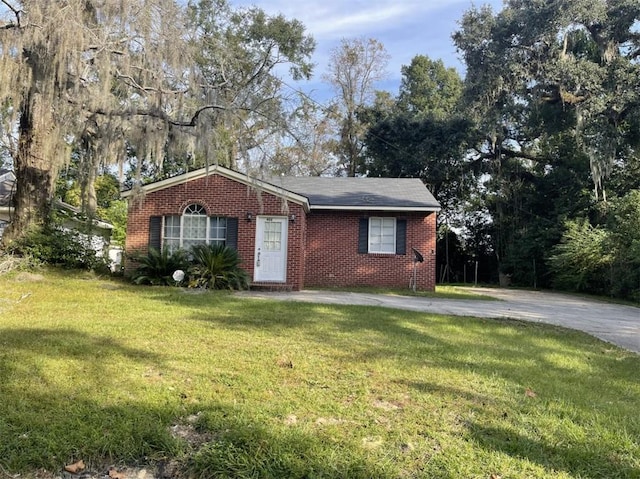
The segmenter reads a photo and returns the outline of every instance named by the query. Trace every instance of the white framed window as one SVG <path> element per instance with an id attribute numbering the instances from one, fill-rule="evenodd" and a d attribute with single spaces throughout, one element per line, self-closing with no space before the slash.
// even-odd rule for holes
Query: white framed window
<path id="1" fill-rule="evenodd" d="M 390 217 L 369 217 L 368 244 L 368 253 L 375 253 L 396 254 L 396 218 Z"/>
<path id="2" fill-rule="evenodd" d="M 281 251 L 282 235 L 282 222 L 278 221 L 271 221 L 267 219 L 264 224 L 263 231 L 263 238 L 262 245 L 266 251 Z"/>
<path id="3" fill-rule="evenodd" d="M 209 217 L 209 233 L 208 244 L 225 244 L 227 237 L 227 218 L 223 217 Z"/>
<path id="4" fill-rule="evenodd" d="M 197 244 L 226 244 L 227 234 L 227 218 L 221 217 L 207 217 L 205 208 L 195 203 L 187 206 L 181 216 L 167 216 L 163 217 L 163 248 L 168 248 L 171 252 L 180 249 L 188 249 Z"/>
<path id="5" fill-rule="evenodd" d="M 168 249 L 172 252 L 181 248 L 181 216 L 165 216 L 164 219 L 164 236 L 163 247 Z"/>

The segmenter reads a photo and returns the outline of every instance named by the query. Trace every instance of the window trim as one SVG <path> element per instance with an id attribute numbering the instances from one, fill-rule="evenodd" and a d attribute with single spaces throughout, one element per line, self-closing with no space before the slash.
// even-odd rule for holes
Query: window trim
<path id="1" fill-rule="evenodd" d="M 395 256 L 405 256 L 407 253 L 408 218 L 401 216 L 393 216 L 396 220 L 395 234 L 396 245 Z M 357 244 L 357 253 L 364 255 L 368 254 L 377 255 L 386 255 L 386 253 L 369 253 L 369 216 L 361 216 L 358 221 Z"/>
<path id="2" fill-rule="evenodd" d="M 196 203 L 186 205 L 181 215 L 166 215 L 162 216 L 161 229 L 161 249 L 168 247 L 177 249 L 185 249 L 185 217 L 205 217 L 205 235 L 204 239 L 198 237 L 198 243 L 191 244 L 220 244 L 227 245 L 229 238 L 229 218 L 225 216 L 209 216 L 203 206 Z M 221 219 L 225 219 L 224 234 L 224 238 L 212 238 L 211 234 L 212 220 L 217 222 Z M 178 218 L 178 225 L 172 224 L 172 228 L 179 226 L 179 236 L 167 236 L 167 218 Z M 194 240 L 186 237 L 186 241 L 192 241 Z M 168 239 L 171 243 L 167 243 Z"/>
<path id="3" fill-rule="evenodd" d="M 368 220 L 367 250 L 368 254 L 396 255 L 397 245 L 397 218 L 393 217 L 369 217 Z M 381 248 L 377 250 L 372 249 L 373 244 L 372 239 L 372 233 L 373 225 L 371 224 L 375 221 L 379 221 L 381 230 L 380 241 L 377 245 Z M 393 226 L 393 237 L 391 242 L 386 243 L 382 241 L 383 236 L 382 232 L 385 226 L 384 222 L 392 222 Z M 382 245 L 390 245 L 391 249 L 389 250 L 382 250 Z"/>
<path id="4" fill-rule="evenodd" d="M 207 216 L 207 244 L 211 244 L 212 242 L 216 242 L 216 244 L 220 244 L 226 245 L 228 236 L 228 218 L 223 216 Z M 216 224 L 215 229 L 218 232 L 224 228 L 224 237 L 213 237 L 212 234 L 213 224 L 215 220 Z M 224 226 L 220 226 L 220 220 L 224 220 Z"/>

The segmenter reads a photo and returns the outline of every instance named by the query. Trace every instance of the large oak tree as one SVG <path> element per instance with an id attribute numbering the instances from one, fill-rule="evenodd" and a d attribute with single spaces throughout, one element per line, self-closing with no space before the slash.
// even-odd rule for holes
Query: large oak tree
<path id="1" fill-rule="evenodd" d="M 173 0 L 1 0 L 0 5 L 0 96 L 5 144 L 11 156 L 17 178 L 12 221 L 3 238 L 6 243 L 48 222 L 59 167 L 69 160 L 71 149 L 81 154 L 84 173 L 83 188 L 84 204 L 89 213 L 96 209 L 93 183 L 98 166 L 110 162 L 121 162 L 133 151 L 139 166 L 145 161 L 162 162 L 166 155 L 179 150 L 209 158 L 215 148 L 221 148 L 219 138 L 226 125 L 237 132 L 239 124 L 254 129 L 261 119 L 269 120 L 277 102 L 278 83 L 273 73 L 279 63 L 290 62 L 296 76 L 308 76 L 311 70 L 308 60 L 314 45 L 299 22 L 268 16 L 258 9 L 232 11 L 223 0 L 192 2 L 187 8 Z"/>
<path id="2" fill-rule="evenodd" d="M 607 215 L 606 197 L 622 197 L 640 184 L 622 172 L 637 163 L 640 140 L 640 5 L 636 0 L 570 0 L 561 2 L 541 0 L 508 0 L 498 13 L 489 7 L 471 8 L 462 18 L 454 40 L 467 66 L 464 97 L 465 115 L 474 121 L 481 140 L 468 155 L 482 165 L 484 173 L 481 188 L 483 203 L 491 217 L 491 235 L 501 272 L 511 274 L 520 284 L 552 284 L 553 279 L 547 267 L 548 252 L 560 239 L 568 219 L 588 218 L 595 223 L 602 222 Z"/>
<path id="3" fill-rule="evenodd" d="M 540 141 L 558 135 L 571 135 L 589 162 L 596 195 L 603 193 L 603 182 L 617 162 L 626 156 L 635 154 L 640 143 L 638 132 L 640 120 L 640 4 L 635 0 L 570 0 L 562 2 L 542 0 L 508 0 L 501 12 L 495 13 L 489 7 L 473 8 L 465 13 L 453 38 L 467 65 L 466 101 L 485 134 L 486 140 L 482 153 L 488 158 L 499 160 L 499 156 L 545 162 L 549 160 L 540 149 Z"/>

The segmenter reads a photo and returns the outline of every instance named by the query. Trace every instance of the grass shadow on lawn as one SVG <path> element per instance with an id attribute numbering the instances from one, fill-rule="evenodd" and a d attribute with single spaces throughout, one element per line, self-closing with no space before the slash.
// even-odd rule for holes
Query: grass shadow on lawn
<path id="1" fill-rule="evenodd" d="M 191 456 L 188 463 L 189 468 L 197 477 L 242 478 L 258 477 L 267 478 L 307 478 L 311 477 L 334 478 L 396 478 L 397 474 L 392 464 L 372 460 L 358 443 L 350 443 L 335 437 L 336 430 L 329 426 L 313 425 L 297 423 L 290 417 L 275 423 L 271 418 L 248 414 L 246 410 L 221 405 L 203 410 L 200 426 L 206 431 L 211 431 L 215 438 Z"/>
<path id="2" fill-rule="evenodd" d="M 578 385 L 600 386 L 603 378 L 609 378 L 621 362 L 640 362 L 640 356 L 620 349 L 582 332 L 558 326 L 513 319 L 494 319 L 450 316 L 368 306 L 339 306 L 260 300 L 248 301 L 227 297 L 225 313 L 212 315 L 209 309 L 205 308 L 193 314 L 190 318 L 237 331 L 264 331 L 276 336 L 294 331 L 304 331 L 306 339 L 314 339 L 317 344 L 332 344 L 340 355 L 341 361 L 358 363 L 380 359 L 392 360 L 396 358 L 400 362 L 429 363 L 456 370 L 480 372 L 488 376 L 514 377 L 526 382 L 538 376 L 561 376 L 565 378 L 561 384 L 570 390 Z M 615 384 L 608 385 L 615 394 L 624 396 L 628 384 L 635 384 L 636 378 L 631 368 L 625 368 L 628 374 L 618 378 L 623 384 L 618 391 Z"/>
<path id="3" fill-rule="evenodd" d="M 169 442 L 155 418 L 167 416 L 160 411 L 150 411 L 136 405 L 135 397 L 125 398 L 130 385 L 119 365 L 160 365 L 163 358 L 150 352 L 124 346 L 110 338 L 92 335 L 71 329 L 5 328 L 0 331 L 0 398 L 0 436 L 5 439 L 0 445 L 0 462 L 12 471 L 31 466 L 54 468 L 73 459 L 101 456 L 110 457 L 113 451 L 124 450 L 134 451 L 142 456 L 154 448 L 147 440 L 152 437 L 167 439 L 165 447 Z M 116 406 L 123 401 L 127 407 Z"/>
<path id="4" fill-rule="evenodd" d="M 318 361 L 332 362 L 343 371 L 369 369 L 386 378 L 386 384 L 369 383 L 367 387 L 379 393 L 400 396 L 399 390 L 413 390 L 419 402 L 432 401 L 456 402 L 474 419 L 461 420 L 464 435 L 483 449 L 539 464 L 548 470 L 561 471 L 580 477 L 633 477 L 640 474 L 640 463 L 627 451 L 638 450 L 638 444 L 630 440 L 620 454 L 611 436 L 618 431 L 635 438 L 640 432 L 640 422 L 633 420 L 640 405 L 637 372 L 640 367 L 640 358 L 580 332 L 559 327 L 515 320 L 460 318 L 371 307 L 298 304 L 259 301 L 242 303 L 242 313 L 211 317 L 197 313 L 192 318 L 220 327 L 255 333 L 285 334 L 298 329 L 321 350 L 325 344 L 331 344 L 334 357 L 328 359 L 318 352 Z M 297 314 L 284 314 L 293 307 Z M 432 381 L 420 380 L 422 374 Z"/>
<path id="5" fill-rule="evenodd" d="M 491 451 L 498 451 L 514 458 L 518 458 L 537 463 L 549 470 L 564 471 L 573 477 L 588 478 L 635 478 L 640 477 L 640 468 L 637 460 L 624 454 L 593 438 L 585 437 L 579 442 L 569 444 L 559 441 L 546 431 L 538 431 L 533 428 L 526 432 L 520 432 L 509 426 L 495 427 L 471 422 L 468 426 L 471 436 L 479 446 Z"/>
<path id="6" fill-rule="evenodd" d="M 57 468 L 72 459 L 130 461 L 176 457 L 197 477 L 435 477 L 442 478 L 503 476 L 516 478 L 631 477 L 640 469 L 639 423 L 640 387 L 637 380 L 640 358 L 577 332 L 529 323 L 461 318 L 370 307 L 349 307 L 251 300 L 218 293 L 191 294 L 175 288 L 108 287 L 103 282 L 48 278 L 41 284 L 5 283 L 8 300 L 32 293 L 26 300 L 14 300 L 1 322 L 0 341 L 0 466 L 15 472 L 30 471 L 39 466 Z M 197 445 L 175 437 L 172 425 L 191 427 L 204 439 Z M 580 461 L 592 466 L 594 473 L 585 470 Z"/>
<path id="7" fill-rule="evenodd" d="M 66 464 L 83 459 L 94 472 L 105 471 L 109 464 L 137 464 L 141 459 L 160 464 L 170 456 L 199 477 L 328 477 L 393 477 L 384 467 L 368 461 L 366 456 L 344 443 L 327 447 L 332 441 L 330 435 L 315 431 L 311 433 L 283 425 L 275 432 L 259 414 L 253 415 L 244 408 L 213 401 L 193 402 L 187 389 L 162 386 L 162 371 L 170 370 L 165 357 L 142 349 L 126 347 L 110 339 L 70 330 L 24 329 L 5 329 L 0 332 L 2 348 L 0 355 L 0 446 L 0 471 L 23 471 L 41 467 L 58 472 Z M 178 425 L 205 431 L 206 444 L 195 444 L 171 432 Z M 197 423 L 190 423 L 186 418 L 197 414 Z M 128 375 L 122 365 L 128 365 L 133 373 Z M 152 388 L 151 401 L 144 394 Z"/>

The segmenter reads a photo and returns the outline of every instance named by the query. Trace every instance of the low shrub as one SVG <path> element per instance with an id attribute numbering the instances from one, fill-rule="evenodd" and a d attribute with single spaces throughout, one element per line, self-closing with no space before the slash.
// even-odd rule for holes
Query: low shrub
<path id="1" fill-rule="evenodd" d="M 159 250 L 153 248 L 145 255 L 132 257 L 139 265 L 131 276 L 132 281 L 137 284 L 159 285 L 172 286 L 186 285 L 191 288 L 218 289 L 233 289 L 237 290 L 248 289 L 250 281 L 249 275 L 240 267 L 241 260 L 236 250 L 226 246 L 216 244 L 212 245 L 200 244 L 192 247 L 189 251 L 181 250 L 171 252 L 167 249 Z M 179 270 L 183 271 L 184 275 L 174 277 L 174 273 Z"/>
<path id="2" fill-rule="evenodd" d="M 200 244 L 192 247 L 191 252 L 193 265 L 189 269 L 189 286 L 211 289 L 248 289 L 249 285 L 249 276 L 240 266 L 241 260 L 236 250 L 227 246 L 218 244 L 204 245 L 206 244 Z"/>
<path id="3" fill-rule="evenodd" d="M 62 267 L 66 269 L 75 269 L 101 271 L 109 271 L 105 258 L 99 257 L 96 251 L 80 232 L 66 229 L 54 222 L 41 228 L 32 230 L 20 238 L 12 242 L 6 249 L 7 254 L 24 258 L 28 258 L 30 262 Z"/>
<path id="4" fill-rule="evenodd" d="M 159 285 L 176 285 L 176 281 L 173 277 L 174 272 L 178 270 L 186 270 L 189 264 L 188 257 L 185 251 L 179 250 L 171 252 L 167 249 L 159 250 L 155 248 L 151 248 L 146 255 L 134 255 L 130 258 L 139 264 L 131 276 L 131 280 L 136 284 Z"/>

